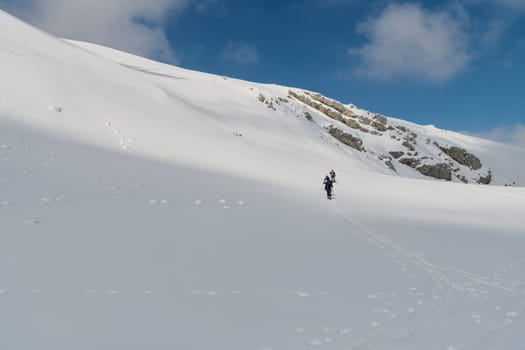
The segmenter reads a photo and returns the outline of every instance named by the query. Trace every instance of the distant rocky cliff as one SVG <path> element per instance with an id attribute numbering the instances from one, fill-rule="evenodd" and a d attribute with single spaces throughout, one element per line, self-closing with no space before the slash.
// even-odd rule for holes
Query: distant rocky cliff
<path id="1" fill-rule="evenodd" d="M 319 94 L 302 90 L 290 89 L 285 96 L 265 96 L 259 93 L 258 100 L 274 111 L 281 109 L 291 110 L 297 112 L 309 122 L 319 123 L 333 139 L 356 152 L 366 153 L 368 158 L 373 157 L 393 173 L 397 173 L 404 168 L 430 178 L 467 183 L 490 184 L 492 180 L 492 173 L 490 167 L 484 164 L 479 156 L 459 145 L 445 143 L 434 139 L 417 128 L 413 130 L 408 123 L 402 123 L 379 114 L 368 112 L 351 105 L 347 105 Z M 295 109 L 289 106 L 295 103 Z"/>

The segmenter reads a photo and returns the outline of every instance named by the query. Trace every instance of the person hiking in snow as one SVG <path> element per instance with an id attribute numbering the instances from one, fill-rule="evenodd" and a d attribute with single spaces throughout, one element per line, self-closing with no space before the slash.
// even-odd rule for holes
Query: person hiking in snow
<path id="1" fill-rule="evenodd" d="M 331 200 L 332 198 L 332 193 L 333 183 L 328 175 L 327 175 L 324 180 L 323 182 L 325 191 L 326 191 L 327 195 L 327 199 Z"/>
<path id="2" fill-rule="evenodd" d="M 333 184 L 334 183 L 336 182 L 336 175 L 334 170 L 332 169 L 330 172 L 330 178 Z"/>

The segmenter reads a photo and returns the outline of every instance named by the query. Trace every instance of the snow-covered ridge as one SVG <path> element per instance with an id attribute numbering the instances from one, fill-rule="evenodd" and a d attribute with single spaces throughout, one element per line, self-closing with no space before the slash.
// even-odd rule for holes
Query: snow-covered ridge
<path id="1" fill-rule="evenodd" d="M 163 159 L 229 172 L 240 159 L 255 166 L 237 170 L 255 178 L 279 182 L 278 176 L 272 171 L 279 157 L 287 156 L 278 150 L 301 152 L 321 158 L 328 152 L 337 157 L 351 157 L 359 166 L 386 174 L 419 178 L 437 178 L 461 182 L 522 186 L 524 151 L 455 133 L 422 126 L 368 112 L 351 105 L 345 105 L 316 93 L 286 87 L 253 83 L 174 67 L 93 44 L 63 41 L 43 33 L 4 13 L 1 17 L 0 56 L 5 84 L 0 87 L 3 100 L 0 111 L 5 116 L 16 116 L 16 121 L 30 124 L 75 140 L 113 147 Z M 206 141 L 212 139 L 219 147 L 214 147 L 212 158 Z M 236 154 L 235 162 L 229 161 L 228 154 Z M 269 159 L 269 152 L 278 152 Z M 261 162 L 254 159 L 268 159 Z"/>
<path id="2" fill-rule="evenodd" d="M 322 130 L 318 130 L 319 135 L 327 140 L 332 137 L 343 145 L 353 148 L 352 152 L 366 153 L 357 155 L 366 165 L 378 170 L 377 165 L 372 163 L 383 164 L 385 168 L 379 171 L 401 176 L 434 178 L 457 182 L 514 186 L 523 186 L 524 182 L 519 176 L 524 172 L 524 164 L 518 160 L 525 156 L 525 151 L 514 147 L 480 139 L 454 132 L 438 129 L 433 126 L 423 126 L 373 113 L 359 108 L 352 104 L 345 105 L 340 102 L 310 91 L 273 85 L 257 84 L 185 70 L 165 65 L 91 44 L 77 42 L 76 44 L 120 64 L 131 66 L 128 61 L 158 73 L 170 71 L 173 75 L 182 74 L 216 81 L 220 79 L 241 89 L 249 91 L 251 95 L 268 108 L 268 112 L 279 118 L 296 116 L 299 120 L 313 122 Z M 228 98 L 236 99 L 235 95 Z M 298 125 L 298 131 L 303 127 Z"/>

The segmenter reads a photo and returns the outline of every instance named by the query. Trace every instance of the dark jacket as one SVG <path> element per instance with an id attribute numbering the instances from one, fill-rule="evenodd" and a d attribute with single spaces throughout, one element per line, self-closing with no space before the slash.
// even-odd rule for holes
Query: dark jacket
<path id="1" fill-rule="evenodd" d="M 331 191 L 332 187 L 333 187 L 333 183 L 332 182 L 328 176 L 326 176 L 323 182 L 325 190 L 327 191 Z"/>

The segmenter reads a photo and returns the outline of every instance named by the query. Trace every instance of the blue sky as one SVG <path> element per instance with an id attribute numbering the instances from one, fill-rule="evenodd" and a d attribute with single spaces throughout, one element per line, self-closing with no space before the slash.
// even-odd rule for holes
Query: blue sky
<path id="1" fill-rule="evenodd" d="M 0 0 L 0 6 L 30 22 L 54 34 L 69 38 L 96 42 L 176 64 L 182 67 L 260 82 L 268 82 L 314 90 L 342 101 L 356 104 L 362 108 L 424 124 L 433 124 L 443 128 L 470 132 L 492 138 L 525 145 L 525 112 L 522 101 L 525 90 L 525 0 L 402 1 L 314 0 L 112 0 L 101 1 L 82 0 Z"/>

